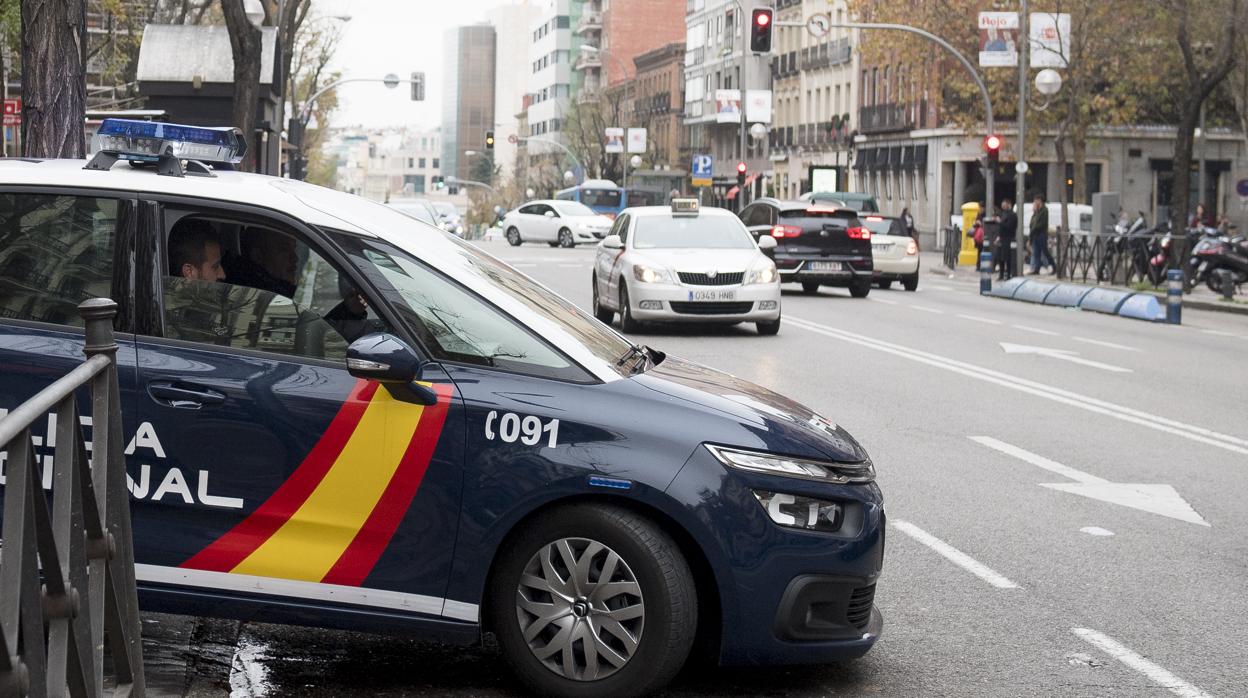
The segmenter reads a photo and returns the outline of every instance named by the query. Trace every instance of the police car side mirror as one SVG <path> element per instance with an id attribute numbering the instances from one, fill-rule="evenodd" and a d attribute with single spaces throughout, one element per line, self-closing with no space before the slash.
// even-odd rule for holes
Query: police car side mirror
<path id="1" fill-rule="evenodd" d="M 437 393 L 429 387 L 414 382 L 420 372 L 421 361 L 414 351 L 400 339 L 388 333 L 373 333 L 355 340 L 347 348 L 347 370 L 353 377 L 382 383 L 396 399 L 422 405 L 433 405 L 437 403 Z"/>
<path id="2" fill-rule="evenodd" d="M 619 235 L 612 234 L 614 235 L 609 235 L 602 240 L 601 244 L 603 248 L 615 250 L 623 249 L 624 245 Z"/>

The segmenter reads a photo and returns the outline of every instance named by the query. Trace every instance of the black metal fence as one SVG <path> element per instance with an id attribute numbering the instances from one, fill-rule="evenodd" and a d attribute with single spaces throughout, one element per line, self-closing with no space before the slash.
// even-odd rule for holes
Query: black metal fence
<path id="1" fill-rule="evenodd" d="M 1052 254 L 1058 278 L 1083 283 L 1110 284 L 1126 286 L 1139 286 L 1164 287 L 1169 269 L 1187 270 L 1183 261 L 1186 257 L 1186 239 L 1181 236 L 1171 237 L 1159 234 L 1120 236 L 1059 234 L 1055 236 Z"/>
<path id="2" fill-rule="evenodd" d="M 145 690 L 132 541 L 129 492 L 127 488 L 113 324 L 118 306 L 111 300 L 96 298 L 78 305 L 86 327 L 85 362 L 0 419 L 0 453 L 7 453 L 0 563 L 0 696 L 103 696 L 104 654 L 107 645 L 114 674 L 115 695 L 144 696 Z M 56 415 L 56 429 L 46 435 L 47 444 L 53 447 L 50 509 L 30 427 L 51 411 Z M 89 458 L 77 408 L 76 391 L 86 385 L 90 388 L 92 435 Z"/>

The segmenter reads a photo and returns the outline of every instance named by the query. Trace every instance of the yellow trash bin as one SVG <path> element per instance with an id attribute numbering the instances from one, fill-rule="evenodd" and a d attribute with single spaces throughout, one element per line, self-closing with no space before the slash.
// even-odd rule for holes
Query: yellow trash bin
<path id="1" fill-rule="evenodd" d="M 976 264 L 977 252 L 974 242 L 973 233 L 974 225 L 981 209 L 980 203 L 974 202 L 969 202 L 962 205 L 962 245 L 959 253 L 958 264 L 972 266 Z"/>

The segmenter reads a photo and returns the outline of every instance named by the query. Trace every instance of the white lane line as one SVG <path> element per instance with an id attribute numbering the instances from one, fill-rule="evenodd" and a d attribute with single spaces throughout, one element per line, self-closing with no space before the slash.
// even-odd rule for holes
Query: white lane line
<path id="1" fill-rule="evenodd" d="M 1072 628 L 1072 632 L 1085 641 L 1174 694 L 1183 698 L 1211 698 L 1210 694 L 1185 681 L 1164 668 L 1147 659 L 1114 639 L 1095 630 L 1084 628 Z"/>
<path id="2" fill-rule="evenodd" d="M 1041 347 L 1004 342 L 1000 342 L 1001 349 L 1008 354 L 1030 354 L 1039 355 L 1055 359 L 1117 373 L 1132 373 L 1132 369 L 1082 358 L 1078 356 L 1076 352 L 1047 347 Z"/>
<path id="3" fill-rule="evenodd" d="M 904 533 L 959 566 L 997 588 L 1006 589 L 1018 588 L 1018 585 L 966 554 L 920 528 L 908 522 L 899 520 L 890 520 L 889 525 Z"/>
<path id="4" fill-rule="evenodd" d="M 869 296 L 868 300 L 889 305 L 897 305 L 900 303 L 897 301 L 884 299 L 873 296 Z"/>
<path id="5" fill-rule="evenodd" d="M 944 314 L 944 311 L 938 309 L 925 306 L 915 305 L 906 306 L 914 310 L 936 314 Z"/>
<path id="6" fill-rule="evenodd" d="M 1038 328 L 1017 324 L 1012 325 L 1012 327 L 1022 330 L 1038 334 L 1049 336 L 1060 336 L 1060 333 Z"/>
<path id="7" fill-rule="evenodd" d="M 1103 528 L 1094 526 L 1080 528 L 1080 532 L 1097 537 L 1110 537 L 1115 535 L 1113 532 Z"/>
<path id="8" fill-rule="evenodd" d="M 799 317 L 790 316 L 785 320 L 791 326 L 914 361 L 1003 387 L 1100 414 L 1244 455 L 1248 455 L 1248 440 L 1138 410 L 966 362 L 950 357 L 923 351 L 816 323 Z"/>
<path id="9" fill-rule="evenodd" d="M 557 265 L 560 268 L 580 268 L 584 266 L 583 264 L 577 264 L 561 263 Z"/>
<path id="10" fill-rule="evenodd" d="M 982 445 L 1031 464 L 1068 479 L 1087 484 L 1097 484 L 1108 483 L 1108 480 L 1077 470 L 1021 448 L 987 436 L 969 436 L 971 440 Z"/>
<path id="11" fill-rule="evenodd" d="M 962 314 L 957 314 L 956 317 L 967 320 L 986 324 L 995 325 L 1003 324 L 1001 321 L 977 316 Z"/>
<path id="12" fill-rule="evenodd" d="M 1219 330 L 1211 330 L 1207 329 L 1205 330 L 1201 330 L 1203 333 L 1212 335 L 1230 337 L 1239 337 L 1235 333 Z"/>
<path id="13" fill-rule="evenodd" d="M 1124 345 L 1106 341 L 1075 336 L 1071 336 L 1072 339 L 1083 343 L 1132 352 L 1141 352 L 1139 348 Z"/>
<path id="14" fill-rule="evenodd" d="M 512 266 L 516 268 L 533 268 L 539 265 L 535 263 L 512 263 L 511 267 Z"/>

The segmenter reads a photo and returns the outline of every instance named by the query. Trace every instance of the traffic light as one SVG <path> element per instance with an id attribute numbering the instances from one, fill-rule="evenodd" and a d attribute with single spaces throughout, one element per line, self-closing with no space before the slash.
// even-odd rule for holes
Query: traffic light
<path id="1" fill-rule="evenodd" d="M 772 44 L 774 12 L 772 8 L 758 7 L 752 10 L 750 34 L 750 50 L 755 53 L 769 53 L 772 49 Z"/>
<path id="2" fill-rule="evenodd" d="M 744 186 L 748 171 L 748 166 L 744 161 L 738 162 L 736 169 L 738 185 L 740 186 Z"/>
<path id="3" fill-rule="evenodd" d="M 999 162 L 1000 150 L 1003 142 L 1001 136 L 994 134 L 989 134 L 984 141 L 984 148 L 986 152 L 986 163 L 988 168 L 995 171 Z"/>
<path id="4" fill-rule="evenodd" d="M 495 144 L 494 132 L 492 130 L 488 130 L 485 134 L 485 149 L 493 149 Z"/>
<path id="5" fill-rule="evenodd" d="M 425 95 L 425 76 L 424 72 L 412 72 L 410 81 L 411 91 L 411 101 L 424 101 Z"/>

